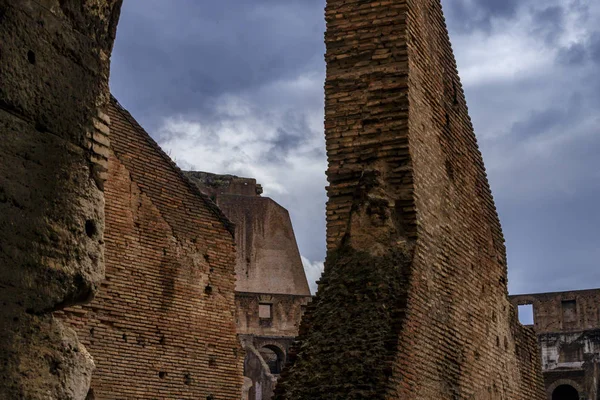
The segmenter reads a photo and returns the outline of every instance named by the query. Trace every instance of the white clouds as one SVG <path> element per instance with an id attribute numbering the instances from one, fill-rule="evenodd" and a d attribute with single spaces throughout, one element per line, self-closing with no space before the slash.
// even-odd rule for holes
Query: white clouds
<path id="1" fill-rule="evenodd" d="M 459 70 L 465 89 L 473 121 L 483 152 L 493 189 L 497 199 L 511 202 L 532 201 L 574 193 L 582 182 L 581 174 L 589 174 L 587 160 L 575 158 L 573 150 L 581 142 L 598 133 L 596 112 L 591 104 L 595 96 L 581 76 L 586 74 L 584 67 L 572 66 L 565 68 L 555 60 L 561 48 L 586 39 L 592 32 L 593 24 L 600 16 L 600 10 L 596 7 L 596 18 L 584 18 L 585 7 L 576 7 L 577 0 L 523 3 L 513 19 L 494 19 L 489 32 L 477 31 L 452 35 Z M 559 160 L 568 166 L 556 167 Z M 570 7 L 564 8 L 566 2 Z"/>
<path id="2" fill-rule="evenodd" d="M 325 177 L 326 161 L 324 152 L 322 74 L 311 72 L 292 79 L 271 82 L 250 93 L 224 94 L 216 100 L 211 118 L 194 115 L 183 115 L 165 118 L 158 132 L 161 146 L 170 153 L 182 168 L 237 175 L 256 178 L 264 187 L 264 196 L 271 197 L 289 210 L 301 252 L 314 260 L 324 258 L 325 239 L 324 234 Z"/>
<path id="3" fill-rule="evenodd" d="M 320 277 L 323 271 L 324 267 L 324 263 L 321 261 L 312 262 L 305 257 L 301 256 L 302 261 L 307 278 L 310 288 L 312 294 L 314 295 L 317 290 L 317 286 L 316 282 Z"/>

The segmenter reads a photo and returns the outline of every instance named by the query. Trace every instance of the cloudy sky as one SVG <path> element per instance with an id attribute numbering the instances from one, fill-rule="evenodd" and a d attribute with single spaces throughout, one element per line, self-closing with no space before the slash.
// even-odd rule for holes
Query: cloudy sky
<path id="1" fill-rule="evenodd" d="M 320 274 L 325 253 L 325 159 L 323 129 L 324 34 L 323 0 L 125 0 L 112 59 L 111 91 L 182 168 L 255 177 L 265 187 L 265 193 L 289 209 L 311 286 Z M 600 287 L 600 211 L 600 111 L 600 2 L 585 0 L 443 0 L 444 8 L 463 85 L 506 237 L 509 265 L 509 288 L 512 294 Z"/>

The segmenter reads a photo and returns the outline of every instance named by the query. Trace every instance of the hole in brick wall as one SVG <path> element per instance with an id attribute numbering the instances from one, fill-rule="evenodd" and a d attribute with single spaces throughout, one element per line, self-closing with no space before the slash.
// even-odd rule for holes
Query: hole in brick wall
<path id="1" fill-rule="evenodd" d="M 451 181 L 454 181 L 454 169 L 450 161 L 446 159 L 445 163 L 446 171 L 448 176 Z"/>
<path id="2" fill-rule="evenodd" d="M 208 395 L 206 398 L 206 400 L 214 400 L 214 396 L 212 395 Z"/>
<path id="3" fill-rule="evenodd" d="M 507 337 L 504 337 L 504 344 L 505 350 L 508 350 L 508 341 Z"/>
<path id="4" fill-rule="evenodd" d="M 165 337 L 166 336 L 162 335 L 159 341 L 159 344 L 164 345 L 165 343 Z"/>
<path id="5" fill-rule="evenodd" d="M 500 339 L 497 335 L 496 340 L 496 346 L 499 347 L 500 345 Z"/>
<path id="6" fill-rule="evenodd" d="M 450 126 L 450 117 L 448 113 L 446 113 L 445 116 L 445 126 L 448 127 Z"/>
<path id="7" fill-rule="evenodd" d="M 167 249 L 165 248 L 163 248 L 163 255 L 166 256 L 167 254 Z"/>
<path id="8" fill-rule="evenodd" d="M 192 381 L 191 375 L 189 374 L 185 374 L 184 377 L 184 384 L 187 385 L 191 385 Z"/>
<path id="9" fill-rule="evenodd" d="M 209 256 L 206 252 L 203 256 L 206 262 L 207 261 L 208 263 L 209 259 Z"/>
<path id="10" fill-rule="evenodd" d="M 127 341 L 127 336 L 128 335 L 124 334 L 123 333 L 122 338 L 126 343 Z"/>
<path id="11" fill-rule="evenodd" d="M 44 123 L 40 121 L 36 121 L 35 124 L 35 128 L 38 132 L 43 133 L 48 132 L 48 128 L 47 127 Z"/>
<path id="12" fill-rule="evenodd" d="M 159 374 L 159 378 L 164 379 L 166 377 L 167 373 L 163 371 L 160 371 Z"/>
<path id="13" fill-rule="evenodd" d="M 90 332 L 90 336 L 94 337 L 92 336 L 94 336 L 94 331 L 96 330 L 92 327 L 89 332 Z"/>
<path id="14" fill-rule="evenodd" d="M 205 294 L 209 295 L 212 294 L 212 286 L 208 285 L 205 288 Z"/>
<path id="15" fill-rule="evenodd" d="M 214 272 L 214 268 L 211 267 L 209 270 L 210 273 L 213 273 Z"/>
<path id="16" fill-rule="evenodd" d="M 216 356 L 213 355 L 209 356 L 209 358 L 208 365 L 212 367 L 216 366 Z"/>
<path id="17" fill-rule="evenodd" d="M 456 83 L 454 82 L 452 83 L 453 89 L 453 103 L 454 105 L 458 104 L 457 96 L 457 92 Z"/>
<path id="18" fill-rule="evenodd" d="M 30 64 L 35 65 L 36 61 L 36 57 L 35 53 L 31 50 L 30 49 L 27 53 L 27 58 Z"/>
<path id="19" fill-rule="evenodd" d="M 518 308 L 518 318 L 520 323 L 524 325 L 533 325 L 534 323 L 533 304 L 525 304 L 523 305 L 519 305 Z"/>
<path id="20" fill-rule="evenodd" d="M 85 231 L 88 237 L 92 238 L 96 235 L 97 231 L 96 223 L 92 220 L 86 220 L 85 225 Z"/>

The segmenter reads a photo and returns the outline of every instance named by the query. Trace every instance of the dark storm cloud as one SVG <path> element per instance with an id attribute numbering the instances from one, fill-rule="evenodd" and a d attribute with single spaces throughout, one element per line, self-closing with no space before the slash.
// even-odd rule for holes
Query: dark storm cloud
<path id="1" fill-rule="evenodd" d="M 491 28 L 491 23 L 493 19 L 509 19 L 515 17 L 519 6 L 524 1 L 516 0 L 444 0 L 442 1 L 448 25 L 451 30 L 458 32 L 469 32 L 475 30 L 480 30 L 489 31 Z"/>
<path id="2" fill-rule="evenodd" d="M 534 34 L 542 38 L 548 45 L 553 46 L 555 45 L 557 40 L 563 32 L 564 24 L 565 10 L 560 6 L 552 6 L 539 10 L 534 10 L 532 13 L 532 17 L 533 25 L 532 30 Z"/>
<path id="3" fill-rule="evenodd" d="M 160 0 L 129 0 L 124 3 L 113 56 L 111 89 L 118 99 L 139 118 L 153 126 L 160 117 L 176 113 L 189 113 L 210 114 L 212 99 L 223 93 L 247 91 L 266 83 L 293 76 L 303 70 L 322 63 L 323 46 L 322 41 L 324 0 L 290 0 L 283 3 L 272 0 L 232 0 L 210 1 L 180 0 L 175 2 Z"/>
<path id="4" fill-rule="evenodd" d="M 598 31 L 593 33 L 590 37 L 588 45 L 589 53 L 591 58 L 595 63 L 600 64 L 600 31 Z"/>
<path id="5" fill-rule="evenodd" d="M 519 141 L 540 138 L 551 133 L 559 129 L 569 129 L 577 124 L 582 115 L 582 111 L 584 106 L 582 97 L 580 93 L 576 92 L 569 95 L 565 96 L 564 102 L 558 106 L 551 107 L 546 109 L 532 111 L 527 118 L 514 123 L 511 128 L 511 139 Z"/>
<path id="6" fill-rule="evenodd" d="M 560 48 L 557 55 L 557 60 L 559 64 L 569 66 L 574 66 L 582 64 L 587 60 L 588 53 L 586 48 L 584 44 L 580 43 L 576 43 L 566 47 Z"/>

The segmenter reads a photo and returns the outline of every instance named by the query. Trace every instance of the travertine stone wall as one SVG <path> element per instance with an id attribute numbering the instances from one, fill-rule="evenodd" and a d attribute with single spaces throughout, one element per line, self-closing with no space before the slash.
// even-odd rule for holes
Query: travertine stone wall
<path id="1" fill-rule="evenodd" d="M 51 311 L 90 300 L 104 275 L 103 254 L 104 209 L 103 184 L 106 174 L 109 129 L 105 106 L 109 98 L 108 85 L 109 62 L 121 4 L 120 0 L 59 1 L 23 1 L 0 0 L 0 154 L 0 367 L 0 399 L 81 399 L 86 396 L 93 363 L 73 331 L 64 327 L 52 317 Z"/>
<path id="2" fill-rule="evenodd" d="M 306 306 L 311 300 L 311 296 L 293 295 L 286 295 L 266 293 L 236 292 L 236 322 L 238 334 L 277 337 L 293 337 L 297 336 L 301 318 Z M 270 306 L 271 312 L 270 318 L 260 318 L 259 309 L 260 304 L 266 305 Z"/>
<path id="3" fill-rule="evenodd" d="M 294 363 L 276 389 L 278 399 L 544 399 L 535 332 L 519 324 L 507 296 L 507 277 L 504 239 L 464 99 L 439 0 L 328 0 L 326 11 L 327 76 L 325 86 L 325 126 L 328 157 L 327 260 L 316 297 L 303 320 Z"/>
<path id="4" fill-rule="evenodd" d="M 186 175 L 198 185 L 199 189 L 214 199 L 223 211 L 236 225 L 236 243 L 237 251 L 236 272 L 237 276 L 236 291 L 245 292 L 310 296 L 310 291 L 302 263 L 289 213 L 286 209 L 270 198 L 260 196 L 262 189 L 255 179 L 226 175 L 220 175 L 198 171 L 186 171 Z"/>
<path id="5" fill-rule="evenodd" d="M 106 277 L 100 292 L 90 304 L 67 309 L 61 316 L 73 327 L 94 358 L 97 367 L 91 385 L 97 399 L 195 399 L 229 400 L 241 398 L 243 351 L 236 337 L 234 314 L 235 258 L 233 226 L 217 207 L 190 182 L 169 158 L 127 112 L 113 100 L 109 112 L 111 123 L 111 151 L 109 161 L 109 175 L 105 185 L 106 201 Z"/>

